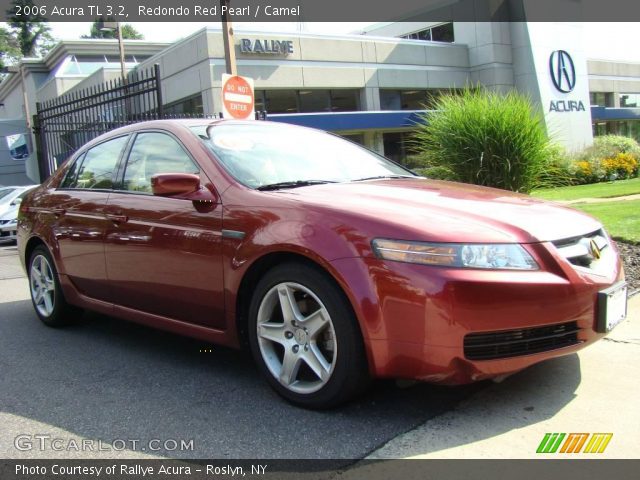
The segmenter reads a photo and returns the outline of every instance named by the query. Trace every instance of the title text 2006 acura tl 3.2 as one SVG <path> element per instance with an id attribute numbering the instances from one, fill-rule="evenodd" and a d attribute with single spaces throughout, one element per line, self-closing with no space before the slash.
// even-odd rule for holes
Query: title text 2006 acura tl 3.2
<path id="1" fill-rule="evenodd" d="M 298 405 L 316 408 L 334 406 L 362 392 L 371 378 L 400 377 L 454 385 L 509 374 L 543 360 L 572 353 L 602 337 L 626 316 L 626 289 L 623 270 L 614 244 L 597 220 L 568 208 L 500 190 L 425 179 L 353 143 L 319 131 L 271 122 L 150 121 L 118 129 L 89 142 L 21 203 L 18 233 L 19 252 L 26 267 L 35 311 L 45 324 L 58 327 L 77 317 L 80 309 L 88 309 L 236 348 L 246 342 L 266 379 L 279 394 Z"/>

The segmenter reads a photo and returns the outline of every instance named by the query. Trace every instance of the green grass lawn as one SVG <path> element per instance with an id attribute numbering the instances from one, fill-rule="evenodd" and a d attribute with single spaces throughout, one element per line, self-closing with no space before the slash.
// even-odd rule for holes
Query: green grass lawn
<path id="1" fill-rule="evenodd" d="M 640 177 L 635 179 L 623 180 L 612 182 L 600 183 L 567 187 L 562 187 L 551 189 L 537 190 L 531 193 L 532 196 L 549 200 L 573 200 L 583 198 L 597 198 L 612 197 L 636 194 L 640 194 Z"/>
<path id="2" fill-rule="evenodd" d="M 579 209 L 596 217 L 603 223 L 610 235 L 616 239 L 632 243 L 640 244 L 640 200 L 632 200 L 628 201 L 608 202 L 603 203 L 581 204 L 575 204 L 571 207 Z"/>

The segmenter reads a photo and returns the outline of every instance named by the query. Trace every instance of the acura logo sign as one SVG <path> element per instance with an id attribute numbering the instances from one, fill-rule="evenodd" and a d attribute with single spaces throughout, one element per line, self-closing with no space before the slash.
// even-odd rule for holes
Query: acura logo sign
<path id="1" fill-rule="evenodd" d="M 559 92 L 566 93 L 573 91 L 576 81 L 576 75 L 573 61 L 569 53 L 563 50 L 557 50 L 552 53 L 549 59 L 549 67 L 551 78 L 555 87 Z"/>

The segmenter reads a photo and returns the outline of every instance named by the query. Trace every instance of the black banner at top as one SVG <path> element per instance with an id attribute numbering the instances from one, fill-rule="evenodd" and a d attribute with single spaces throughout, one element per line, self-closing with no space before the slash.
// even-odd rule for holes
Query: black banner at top
<path id="1" fill-rule="evenodd" d="M 334 22 L 469 21 L 640 21 L 640 3 L 635 0 L 394 0 L 233 0 L 224 3 L 219 0 L 140 0 L 133 2 L 128 0 L 0 0 L 0 21 L 38 16 L 52 22 L 80 22 L 93 21 L 100 18 L 125 22 L 213 22 L 220 21 L 223 12 L 233 21 L 246 22 Z"/>

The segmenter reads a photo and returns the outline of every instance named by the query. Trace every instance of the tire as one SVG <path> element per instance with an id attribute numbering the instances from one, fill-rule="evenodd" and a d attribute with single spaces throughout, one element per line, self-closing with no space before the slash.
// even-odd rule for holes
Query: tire
<path id="1" fill-rule="evenodd" d="M 306 408 L 325 409 L 347 402 L 365 390 L 369 382 L 367 363 L 360 329 L 351 307 L 344 294 L 331 278 L 320 270 L 304 264 L 289 263 L 275 267 L 262 277 L 256 287 L 249 309 L 249 343 L 254 358 L 266 380 L 277 393 L 292 403 Z"/>
<path id="2" fill-rule="evenodd" d="M 28 263 L 28 272 L 29 288 L 33 305 L 37 315 L 44 324 L 51 327 L 61 327 L 74 323 L 81 313 L 79 309 L 68 304 L 65 299 L 60 284 L 55 264 L 47 248 L 41 245 L 33 250 Z"/>

